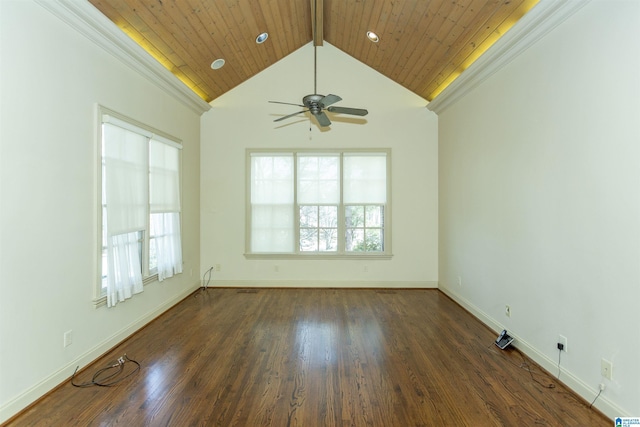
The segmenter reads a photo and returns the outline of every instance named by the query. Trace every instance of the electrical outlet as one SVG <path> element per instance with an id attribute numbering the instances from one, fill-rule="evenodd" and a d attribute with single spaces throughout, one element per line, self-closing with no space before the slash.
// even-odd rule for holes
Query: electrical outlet
<path id="1" fill-rule="evenodd" d="M 600 383 L 599 385 L 599 389 L 600 391 L 604 391 L 605 389 L 605 385 L 604 383 Z"/>
<path id="2" fill-rule="evenodd" d="M 562 351 L 567 352 L 568 352 L 568 342 L 566 337 L 562 335 L 559 335 L 558 340 L 558 344 L 562 344 L 563 346 L 563 347 Z"/>
<path id="3" fill-rule="evenodd" d="M 460 288 L 462 285 L 462 281 L 461 276 L 458 276 L 457 279 L 457 283 Z"/>
<path id="4" fill-rule="evenodd" d="M 505 314 L 507 317 L 511 317 L 511 309 L 509 305 L 505 305 Z"/>
<path id="5" fill-rule="evenodd" d="M 221 265 L 219 264 L 215 264 L 215 271 L 220 271 L 221 269 Z"/>
<path id="6" fill-rule="evenodd" d="M 63 343 L 64 347 L 67 347 L 73 343 L 73 331 L 71 330 L 67 331 L 66 331 L 63 336 Z"/>
<path id="7" fill-rule="evenodd" d="M 611 362 L 603 358 L 602 360 L 601 358 L 601 375 L 605 378 L 612 380 L 612 367 L 613 369 L 612 362 Z"/>
<path id="8" fill-rule="evenodd" d="M 280 269 L 279 265 L 274 265 L 274 272 L 276 272 L 276 273 L 280 271 Z"/>

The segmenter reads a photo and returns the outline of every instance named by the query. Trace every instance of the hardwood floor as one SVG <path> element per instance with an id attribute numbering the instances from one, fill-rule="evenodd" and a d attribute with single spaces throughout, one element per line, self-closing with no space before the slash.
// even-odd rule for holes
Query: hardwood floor
<path id="1" fill-rule="evenodd" d="M 13 426 L 401 426 L 534 426 L 610 426 L 611 422 L 514 349 L 500 350 L 492 344 L 496 335 L 438 290 L 274 289 L 244 290 L 211 288 L 192 295 L 77 375 L 76 382 L 89 381 L 96 370 L 110 365 L 124 354 L 140 363 L 141 370 L 113 387 L 76 388 L 66 383 L 9 423 Z"/>

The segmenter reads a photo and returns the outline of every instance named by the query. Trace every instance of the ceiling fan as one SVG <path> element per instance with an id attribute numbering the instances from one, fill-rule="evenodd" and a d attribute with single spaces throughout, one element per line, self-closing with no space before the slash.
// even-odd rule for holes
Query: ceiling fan
<path id="1" fill-rule="evenodd" d="M 302 104 L 298 104 L 275 101 L 268 101 L 274 103 L 292 105 L 305 108 L 305 110 L 300 111 L 278 118 L 273 121 L 276 122 L 284 120 L 302 113 L 309 112 L 313 115 L 320 126 L 325 127 L 330 126 L 331 122 L 325 112 L 325 111 L 336 113 L 360 116 L 365 116 L 369 112 L 365 109 L 335 106 L 332 105 L 342 100 L 342 98 L 335 94 L 323 95 L 317 94 L 317 46 L 322 44 L 322 0 L 311 0 L 311 5 L 313 9 L 312 18 L 312 22 L 314 41 L 314 93 L 303 97 Z"/>

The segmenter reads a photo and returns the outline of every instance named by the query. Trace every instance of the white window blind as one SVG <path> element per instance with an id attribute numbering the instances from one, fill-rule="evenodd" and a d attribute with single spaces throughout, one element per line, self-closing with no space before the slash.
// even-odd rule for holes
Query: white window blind
<path id="1" fill-rule="evenodd" d="M 294 230 L 294 163 L 292 154 L 260 154 L 254 153 L 251 157 L 251 193 L 250 197 L 251 207 L 251 247 L 253 252 L 266 253 L 293 252 L 295 235 Z"/>
<path id="2" fill-rule="evenodd" d="M 120 127 L 105 123 L 103 128 L 106 196 L 107 204 L 107 223 L 108 235 L 112 236 L 145 229 L 147 221 L 147 214 L 148 194 L 147 190 L 148 182 L 147 138 L 143 136 Z"/>
<path id="3" fill-rule="evenodd" d="M 340 159 L 339 155 L 326 155 L 300 154 L 297 159 L 298 167 L 298 171 L 297 200 L 298 204 L 311 204 L 315 205 L 326 204 L 338 204 L 340 201 L 340 176 L 339 165 Z"/>
<path id="4" fill-rule="evenodd" d="M 345 204 L 384 204 L 387 200 L 387 176 L 386 155 L 382 154 L 371 154 L 365 155 L 357 153 L 348 153 L 344 155 L 344 191 L 343 200 Z"/>
<path id="5" fill-rule="evenodd" d="M 174 147 L 158 141 L 153 138 L 149 143 L 149 174 L 150 180 L 149 184 L 150 206 L 151 213 L 176 212 L 180 212 L 180 188 L 179 151 Z"/>

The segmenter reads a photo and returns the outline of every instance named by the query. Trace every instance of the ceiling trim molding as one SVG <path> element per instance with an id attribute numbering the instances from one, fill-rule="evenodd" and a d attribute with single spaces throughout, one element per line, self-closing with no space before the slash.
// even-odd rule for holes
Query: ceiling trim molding
<path id="1" fill-rule="evenodd" d="M 202 99 L 132 40 L 111 21 L 86 0 L 35 0 L 35 2 L 52 13 L 100 47 L 108 52 L 195 112 L 200 115 L 211 109 L 211 105 Z"/>
<path id="2" fill-rule="evenodd" d="M 457 78 L 432 101 L 427 105 L 428 109 L 439 115 L 493 74 L 498 71 L 580 9 L 591 0 L 540 0 L 540 2 L 526 14 L 476 61 Z"/>

